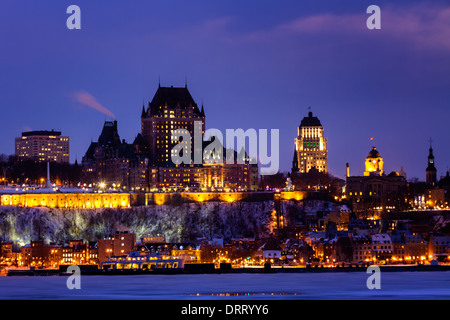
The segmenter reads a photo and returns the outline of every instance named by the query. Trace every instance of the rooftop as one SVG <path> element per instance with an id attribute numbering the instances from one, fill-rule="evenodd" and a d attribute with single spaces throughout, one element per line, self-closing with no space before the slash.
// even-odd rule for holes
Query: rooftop
<path id="1" fill-rule="evenodd" d="M 317 126 L 321 127 L 322 126 L 320 121 L 317 117 L 313 116 L 312 112 L 309 112 L 308 115 L 308 117 L 304 117 L 302 121 L 301 122 L 300 126 L 302 127 L 309 126 Z"/>
<path id="2" fill-rule="evenodd" d="M 34 131 L 22 132 L 22 137 L 37 136 L 60 136 L 62 132 L 53 130 L 49 131 L 45 130 L 41 130 L 39 131 Z"/>

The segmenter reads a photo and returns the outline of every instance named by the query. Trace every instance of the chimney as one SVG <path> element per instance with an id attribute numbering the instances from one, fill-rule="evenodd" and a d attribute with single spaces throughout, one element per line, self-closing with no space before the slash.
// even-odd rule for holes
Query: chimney
<path id="1" fill-rule="evenodd" d="M 350 176 L 349 167 L 349 163 L 346 163 L 346 177 L 349 177 Z"/>

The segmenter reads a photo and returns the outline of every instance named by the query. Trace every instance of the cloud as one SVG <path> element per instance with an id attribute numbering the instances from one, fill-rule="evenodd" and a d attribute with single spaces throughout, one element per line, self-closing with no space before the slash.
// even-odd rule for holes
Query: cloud
<path id="1" fill-rule="evenodd" d="M 345 36 L 370 35 L 379 34 L 384 40 L 404 41 L 404 43 L 408 43 L 417 49 L 425 49 L 450 50 L 450 6 L 434 5 L 418 3 L 406 7 L 392 6 L 381 6 L 381 30 L 371 30 L 367 29 L 366 24 L 367 19 L 370 15 L 365 12 L 346 14 L 325 13 L 298 18 L 277 26 L 271 31 L 272 37 L 299 35 L 340 35 Z"/>
<path id="2" fill-rule="evenodd" d="M 303 17 L 301 17 L 280 25 L 274 29 L 274 33 L 282 33 L 290 35 L 295 34 L 317 34 L 344 33 L 354 33 L 362 31 L 366 26 L 365 22 L 366 17 L 363 13 L 359 15 L 355 14 L 345 14 L 342 15 L 327 13 Z"/>
<path id="3" fill-rule="evenodd" d="M 73 99 L 78 102 L 84 105 L 94 109 L 112 118 L 115 118 L 114 114 L 98 102 L 95 97 L 94 97 L 89 93 L 85 91 L 77 91 L 72 94 Z"/>

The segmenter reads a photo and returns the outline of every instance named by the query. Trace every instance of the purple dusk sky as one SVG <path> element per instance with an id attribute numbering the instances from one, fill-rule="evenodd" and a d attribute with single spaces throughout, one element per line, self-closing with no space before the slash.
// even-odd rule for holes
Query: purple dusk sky
<path id="1" fill-rule="evenodd" d="M 372 145 L 371 136 L 384 159 L 385 171 L 399 171 L 402 165 L 409 178 L 425 179 L 429 142 L 432 137 L 438 175 L 444 175 L 450 164 L 450 5 L 445 1 L 255 1 L 251 0 L 187 1 L 29 1 L 3 0 L 0 12 L 0 96 L 1 100 L 0 153 L 14 154 L 14 138 L 29 130 L 59 130 L 70 137 L 71 161 L 81 160 L 91 141 L 97 140 L 105 120 L 117 119 L 121 138 L 131 142 L 140 131 L 140 116 L 143 103 L 152 99 L 160 80 L 162 86 L 184 86 L 186 77 L 190 92 L 198 104 L 204 103 L 207 129 L 280 129 L 280 171 L 290 170 L 297 128 L 310 107 L 322 122 L 328 142 L 328 167 L 330 173 L 344 178 L 347 161 L 352 175 L 362 175 L 364 161 Z M 81 30 L 68 30 L 66 8 L 74 3 L 81 8 Z M 368 30 L 366 8 L 373 3 L 381 8 L 381 30 Z"/>

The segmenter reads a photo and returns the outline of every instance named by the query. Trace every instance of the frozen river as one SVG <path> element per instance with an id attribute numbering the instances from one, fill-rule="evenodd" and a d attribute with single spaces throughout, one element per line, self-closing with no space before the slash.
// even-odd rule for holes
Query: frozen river
<path id="1" fill-rule="evenodd" d="M 66 283 L 69 276 L 36 276 L 0 277 L 0 299 L 40 299 L 51 300 L 94 299 L 111 300 L 115 299 L 130 300 L 148 299 L 152 300 L 239 299 L 284 299 L 400 299 L 404 300 L 419 299 L 450 299 L 450 271 L 439 272 L 382 272 L 380 280 L 381 289 L 367 289 L 366 281 L 370 275 L 363 272 L 321 273 L 230 274 L 195 274 L 161 275 L 103 276 L 80 276 L 80 289 L 68 289 Z"/>

